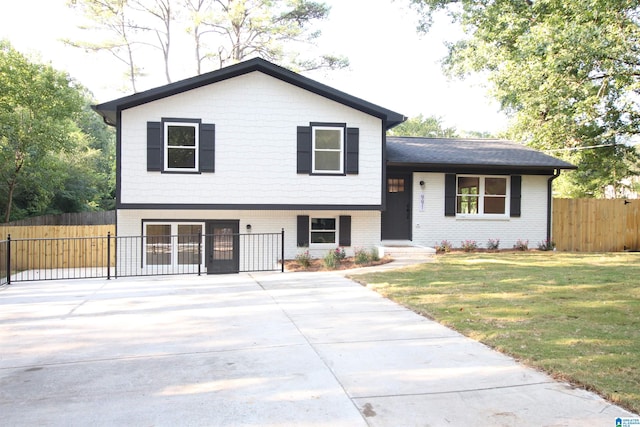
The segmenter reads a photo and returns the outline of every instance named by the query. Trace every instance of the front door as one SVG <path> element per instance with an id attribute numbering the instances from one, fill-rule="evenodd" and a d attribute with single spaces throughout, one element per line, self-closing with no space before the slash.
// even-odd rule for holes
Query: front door
<path id="1" fill-rule="evenodd" d="M 386 192 L 386 210 L 382 212 L 382 226 L 381 235 L 383 240 L 411 240 L 411 211 L 412 207 L 411 198 L 411 174 L 396 174 L 390 173 L 387 175 Z"/>
<path id="2" fill-rule="evenodd" d="M 206 247 L 205 252 L 206 260 L 207 274 L 234 273 L 239 272 L 239 221 L 227 220 L 211 221 L 206 222 L 206 234 L 205 243 Z"/>

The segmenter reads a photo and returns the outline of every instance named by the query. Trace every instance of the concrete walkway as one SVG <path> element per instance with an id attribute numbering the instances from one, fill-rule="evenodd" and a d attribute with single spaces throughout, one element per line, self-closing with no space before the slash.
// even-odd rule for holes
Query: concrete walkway
<path id="1" fill-rule="evenodd" d="M 563 426 L 615 426 L 615 418 L 635 416 L 592 394 L 558 382 L 381 297 L 376 293 L 335 273 L 263 273 L 255 274 L 19 283 L 0 289 L 0 426 L 173 426 L 177 425 L 238 426 Z"/>

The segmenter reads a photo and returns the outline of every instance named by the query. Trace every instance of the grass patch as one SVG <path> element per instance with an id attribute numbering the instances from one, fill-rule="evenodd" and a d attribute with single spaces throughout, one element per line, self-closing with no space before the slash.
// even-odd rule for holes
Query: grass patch
<path id="1" fill-rule="evenodd" d="M 436 262 L 389 272 L 353 276 L 384 295 L 418 312 L 528 364 L 546 371 L 556 378 L 576 384 L 598 393 L 607 399 L 636 413 L 640 411 L 640 254 L 629 253 L 611 254 L 577 254 L 542 252 L 488 254 L 450 254 L 438 257 Z"/>

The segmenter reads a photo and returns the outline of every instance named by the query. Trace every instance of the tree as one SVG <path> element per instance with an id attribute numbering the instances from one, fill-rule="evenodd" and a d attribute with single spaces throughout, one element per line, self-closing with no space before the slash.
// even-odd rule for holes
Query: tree
<path id="1" fill-rule="evenodd" d="M 389 134 L 395 136 L 411 136 L 418 137 L 441 138 L 453 138 L 459 136 L 455 128 L 444 128 L 441 117 L 432 116 L 424 118 L 422 114 L 418 115 L 418 116 L 411 118 L 390 130 Z"/>
<path id="2" fill-rule="evenodd" d="M 572 176 L 574 194 L 600 195 L 606 185 L 619 185 L 624 177 L 637 173 L 638 165 L 635 149 L 628 144 L 629 139 L 640 132 L 640 107 L 637 96 L 640 90 L 640 5 L 626 0 L 515 0 L 511 1 L 449 0 L 411 0 L 421 14 L 420 30 L 427 32 L 436 12 L 445 10 L 465 31 L 467 37 L 449 44 L 449 53 L 445 61 L 445 69 L 452 75 L 462 76 L 476 72 L 486 73 L 494 95 L 503 109 L 513 117 L 510 136 L 537 148 L 559 155 L 577 164 L 580 170 Z"/>
<path id="3" fill-rule="evenodd" d="M 69 5 L 83 15 L 88 23 L 80 28 L 90 30 L 87 40 L 66 42 L 71 45 L 91 51 L 106 51 L 126 65 L 129 82 L 133 91 L 137 92 L 138 83 L 142 73 L 141 61 L 148 62 L 152 51 L 160 50 L 164 64 L 164 72 L 167 82 L 171 82 L 172 70 L 184 63 L 184 58 L 172 53 L 172 40 L 186 34 L 192 38 L 196 74 L 253 57 L 259 57 L 301 70 L 309 70 L 321 68 L 345 68 L 349 61 L 343 56 L 324 54 L 310 57 L 302 56 L 299 52 L 308 50 L 320 35 L 320 31 L 314 31 L 312 27 L 317 22 L 327 18 L 330 9 L 326 4 L 309 0 L 69 0 Z"/>
<path id="4" fill-rule="evenodd" d="M 70 79 L 68 75 L 54 69 L 50 66 L 32 62 L 15 50 L 6 42 L 0 42 L 0 208 L 4 221 L 49 213 L 73 212 L 94 209 L 112 209 L 115 184 L 115 143 L 114 132 L 106 126 L 90 108 L 92 101 L 89 93 Z"/>
<path id="5" fill-rule="evenodd" d="M 6 42 L 0 42 L 0 179 L 3 186 L 4 204 L 4 222 L 9 221 L 15 192 L 23 176 L 38 173 L 46 169 L 46 161 L 52 152 L 60 152 L 73 149 L 82 135 L 74 121 L 75 116 L 82 110 L 83 100 L 81 95 L 67 75 L 55 70 L 50 66 L 32 63 L 14 49 Z"/>
<path id="6" fill-rule="evenodd" d="M 141 69 L 137 64 L 134 52 L 141 43 L 138 39 L 139 31 L 128 10 L 128 0 L 69 0 L 69 6 L 79 11 L 87 20 L 91 21 L 93 25 L 86 25 L 79 28 L 91 31 L 98 35 L 99 41 L 78 40 L 64 40 L 67 44 L 93 52 L 104 51 L 108 52 L 118 60 L 126 65 L 126 75 L 133 92 L 137 92 L 137 80 L 144 75 Z"/>

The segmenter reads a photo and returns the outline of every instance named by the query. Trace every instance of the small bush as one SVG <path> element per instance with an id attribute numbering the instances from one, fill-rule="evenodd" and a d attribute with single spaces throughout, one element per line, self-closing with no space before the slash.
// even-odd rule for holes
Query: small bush
<path id="1" fill-rule="evenodd" d="M 474 240 L 466 240 L 461 243 L 461 248 L 466 252 L 472 252 L 478 248 L 478 243 Z"/>
<path id="2" fill-rule="evenodd" d="M 308 268 L 309 267 L 311 262 L 311 258 L 308 250 L 296 255 L 295 258 L 296 262 L 302 267 L 304 268 Z"/>
<path id="3" fill-rule="evenodd" d="M 440 244 L 436 243 L 435 248 L 437 252 L 446 253 L 450 252 L 452 248 L 452 247 L 451 243 L 446 240 L 442 240 Z"/>
<path id="4" fill-rule="evenodd" d="M 323 259 L 324 266 L 328 269 L 336 269 L 340 263 L 340 260 L 337 253 L 336 254 L 336 250 L 330 250 L 325 256 Z"/>
<path id="5" fill-rule="evenodd" d="M 500 241 L 499 239 L 489 239 L 487 245 L 487 249 L 490 250 L 497 250 L 499 249 Z"/>
<path id="6" fill-rule="evenodd" d="M 370 260 L 371 262 L 375 262 L 380 260 L 378 248 L 372 248 L 370 251 Z"/>
<path id="7" fill-rule="evenodd" d="M 556 245 L 552 240 L 545 239 L 544 241 L 538 243 L 538 249 L 542 251 L 552 251 L 555 249 Z"/>
<path id="8" fill-rule="evenodd" d="M 344 249 L 339 247 L 338 246 L 335 250 L 335 254 L 337 259 L 340 261 L 344 260 L 346 258 L 346 254 Z"/>
<path id="9" fill-rule="evenodd" d="M 528 240 L 524 240 L 518 239 L 513 247 L 514 249 L 522 251 L 528 251 L 529 248 L 528 247 L 529 242 Z"/>
<path id="10" fill-rule="evenodd" d="M 355 251 L 354 258 L 354 262 L 359 265 L 369 263 L 371 260 L 370 254 L 364 249 L 362 248 L 356 248 Z"/>

